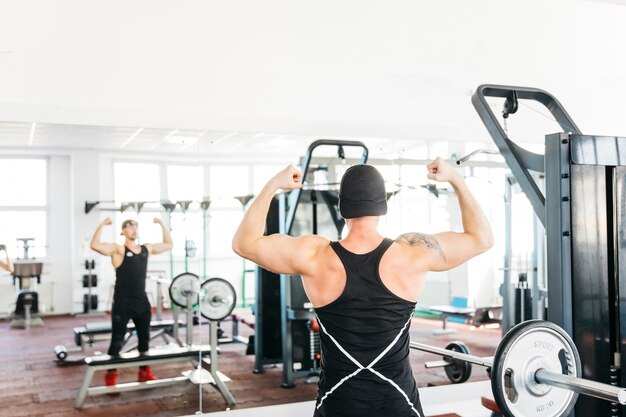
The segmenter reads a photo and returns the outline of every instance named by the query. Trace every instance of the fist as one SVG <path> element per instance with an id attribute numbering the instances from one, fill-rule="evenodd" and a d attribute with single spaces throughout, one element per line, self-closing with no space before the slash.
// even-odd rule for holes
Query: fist
<path id="1" fill-rule="evenodd" d="M 300 188 L 302 187 L 302 173 L 296 168 L 291 164 L 274 176 L 273 180 L 275 185 L 280 189 L 285 190 L 290 190 Z"/>
<path id="2" fill-rule="evenodd" d="M 450 165 L 442 159 L 438 157 L 434 161 L 427 165 L 428 174 L 427 177 L 429 179 L 440 182 L 449 182 L 454 180 L 460 178 L 460 174 Z"/>
<path id="3" fill-rule="evenodd" d="M 156 217 L 153 219 L 153 223 L 157 224 L 161 224 L 162 222 L 162 220 L 160 218 Z"/>
<path id="4" fill-rule="evenodd" d="M 111 225 L 112 223 L 112 219 L 108 217 L 102 222 L 104 226 L 105 225 Z"/>

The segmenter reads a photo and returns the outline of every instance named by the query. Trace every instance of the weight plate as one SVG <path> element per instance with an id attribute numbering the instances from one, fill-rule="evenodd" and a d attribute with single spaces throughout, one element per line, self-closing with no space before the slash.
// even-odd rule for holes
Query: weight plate
<path id="1" fill-rule="evenodd" d="M 236 303 L 236 294 L 232 285 L 224 279 L 220 278 L 210 278 L 203 283 L 201 287 L 201 295 L 200 312 L 202 316 L 209 320 L 219 321 L 230 315 L 234 308 Z"/>
<path id="2" fill-rule="evenodd" d="M 452 383 L 462 383 L 468 380 L 471 375 L 472 367 L 471 363 L 448 357 L 444 357 L 444 360 L 450 362 L 450 365 L 445 366 L 444 369 L 449 379 Z M 449 343 L 446 347 L 447 350 L 464 353 L 469 355 L 470 353 L 468 347 L 462 342 L 457 341 Z"/>
<path id="3" fill-rule="evenodd" d="M 200 290 L 200 281 L 198 276 L 192 273 L 184 273 L 175 277 L 172 281 L 169 288 L 169 293 L 171 301 L 176 305 L 183 308 L 187 308 L 187 295 L 193 295 L 193 306 L 198 305 L 198 294 Z"/>
<path id="4" fill-rule="evenodd" d="M 544 369 L 577 377 L 581 377 L 581 366 L 579 354 L 573 342 L 566 332 L 555 324 L 539 320 L 530 320 L 513 327 L 503 338 L 496 351 L 491 372 L 491 382 L 494 398 L 505 417 L 530 417 L 534 416 L 549 417 L 567 416 L 574 407 L 578 394 L 570 390 L 555 388 L 545 384 L 537 383 L 534 376 L 538 369 Z"/>

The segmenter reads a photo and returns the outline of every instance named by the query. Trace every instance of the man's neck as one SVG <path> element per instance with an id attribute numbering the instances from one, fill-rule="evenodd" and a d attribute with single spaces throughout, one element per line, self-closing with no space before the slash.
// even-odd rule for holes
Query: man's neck
<path id="1" fill-rule="evenodd" d="M 378 226 L 379 218 L 374 216 L 370 217 L 365 217 L 348 220 L 348 233 L 346 237 L 342 242 L 345 244 L 350 246 L 354 249 L 368 249 L 373 245 L 377 245 L 381 241 L 383 237 L 378 231 Z"/>

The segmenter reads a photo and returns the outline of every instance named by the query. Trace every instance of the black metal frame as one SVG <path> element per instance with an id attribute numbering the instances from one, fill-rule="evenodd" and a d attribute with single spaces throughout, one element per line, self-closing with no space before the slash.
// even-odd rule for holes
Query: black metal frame
<path id="1" fill-rule="evenodd" d="M 309 360 L 305 354 L 315 347 L 317 342 L 307 326 L 307 322 L 315 317 L 313 309 L 302 306 L 308 302 L 299 276 L 278 275 L 257 266 L 256 281 L 257 294 L 255 308 L 256 320 L 254 346 L 255 350 L 255 373 L 264 372 L 264 365 L 283 363 L 283 387 L 293 387 L 295 377 L 315 375 L 319 370 L 315 368 L 317 360 Z M 280 194 L 272 200 L 266 223 L 266 234 L 276 233 L 293 234 L 297 211 L 303 201 L 311 200 L 312 211 L 304 213 L 311 218 L 311 230 L 306 229 L 305 233 L 318 234 L 317 210 L 319 205 L 327 207 L 331 216 L 324 221 L 331 221 L 339 236 L 345 223 L 337 211 L 338 196 L 336 191 L 328 190 L 315 190 L 310 187 L 303 189 L 297 189 L 287 194 Z M 322 139 L 311 143 L 301 161 L 303 185 L 307 186 L 307 177 L 315 149 L 321 146 L 335 146 L 339 148 L 339 156 L 343 155 L 342 147 L 359 147 L 364 149 L 359 163 L 366 163 L 369 151 L 363 142 L 339 140 Z M 301 369 L 294 370 L 295 357 L 301 364 Z"/>
<path id="2" fill-rule="evenodd" d="M 626 335 L 626 320 L 621 320 L 620 311 L 626 311 L 626 301 L 620 298 L 619 293 L 626 293 L 626 250 L 621 250 L 626 240 L 626 208 L 624 204 L 626 181 L 626 138 L 583 135 L 559 102 L 547 92 L 533 88 L 487 85 L 481 85 L 472 97 L 472 101 L 482 120 L 546 230 L 547 237 L 548 319 L 565 329 L 573 338 L 581 354 L 584 378 L 621 385 L 626 379 L 626 352 L 626 344 L 621 335 Z M 486 97 L 501 97 L 510 102 L 519 99 L 533 100 L 545 105 L 565 132 L 545 136 L 545 156 L 528 152 L 509 139 L 486 102 Z M 576 402 L 577 415 L 599 415 L 626 416 L 626 411 L 599 400 L 585 397 Z M 530 171 L 545 172 L 545 195 L 533 177 Z"/>
<path id="3" fill-rule="evenodd" d="M 288 388 L 294 386 L 293 378 L 312 375 L 312 369 L 294 370 L 293 355 L 293 324 L 299 322 L 304 323 L 315 318 L 313 309 L 297 309 L 292 303 L 294 296 L 299 297 L 305 296 L 299 276 L 280 275 L 282 344 L 283 370 L 283 387 Z M 363 164 L 367 162 L 369 152 L 367 146 L 359 141 L 320 139 L 310 144 L 302 160 L 302 179 L 306 181 L 314 150 L 320 146 L 357 147 L 364 149 L 359 163 Z M 280 233 L 291 234 L 300 200 L 302 196 L 303 189 L 296 189 L 289 194 L 287 200 L 288 207 L 285 207 L 285 199 L 281 199 L 282 208 L 279 213 L 286 213 L 285 220 L 280 222 L 282 228 Z M 309 233 L 318 234 L 316 212 L 317 214 L 316 204 L 314 204 L 312 215 L 313 219 L 312 225 L 313 229 Z M 333 198 L 328 192 L 317 191 L 321 195 L 324 202 L 330 209 Z M 340 226 L 343 226 L 343 219 L 335 212 L 332 217 L 334 224 L 340 234 Z M 316 194 L 315 190 L 311 190 L 312 200 Z"/>
<path id="4" fill-rule="evenodd" d="M 486 97 L 511 98 L 533 100 L 545 105 L 565 132 L 580 133 L 578 127 L 555 97 L 540 89 L 494 85 L 480 85 L 472 97 L 472 103 L 510 169 L 528 198 L 539 219 L 545 227 L 546 223 L 545 214 L 545 198 L 540 188 L 529 171 L 544 172 L 544 156 L 525 150 L 510 140 L 486 101 Z"/>

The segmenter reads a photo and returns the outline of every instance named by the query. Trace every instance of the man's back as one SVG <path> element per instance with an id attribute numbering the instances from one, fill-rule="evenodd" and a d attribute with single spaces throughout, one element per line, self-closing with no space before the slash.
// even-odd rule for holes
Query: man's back
<path id="1" fill-rule="evenodd" d="M 355 254 L 349 251 L 338 242 L 332 242 L 331 247 L 343 266 L 345 281 L 341 294 L 335 300 L 324 306 L 315 309 L 319 323 L 322 358 L 322 364 L 315 416 L 376 416 L 392 414 L 396 416 L 410 416 L 421 415 L 417 391 L 408 359 L 410 322 L 415 306 L 414 302 L 403 299 L 390 291 L 383 282 L 379 274 L 380 261 L 394 242 L 384 238 L 375 249 L 366 253 Z"/>

